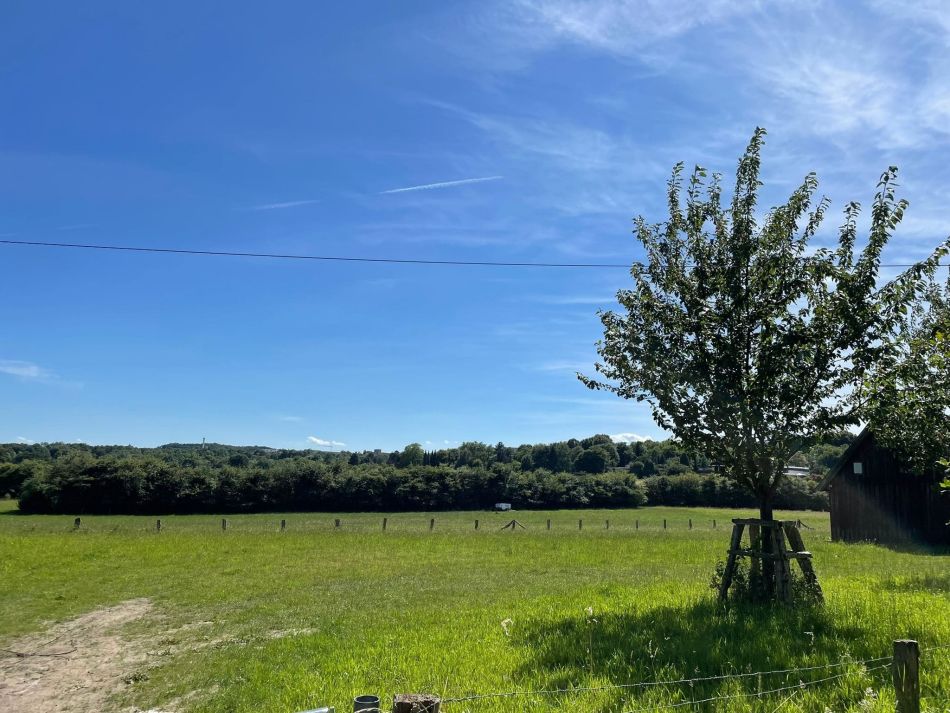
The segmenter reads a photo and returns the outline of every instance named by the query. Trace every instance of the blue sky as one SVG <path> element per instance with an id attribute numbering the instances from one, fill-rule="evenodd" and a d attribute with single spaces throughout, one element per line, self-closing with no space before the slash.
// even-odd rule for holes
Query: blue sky
<path id="1" fill-rule="evenodd" d="M 846 200 L 870 201 L 880 171 L 897 163 L 911 209 L 887 256 L 895 261 L 920 258 L 950 230 L 950 9 L 943 2 L 632 2 L 516 1 L 360 3 L 49 3 L 6 2 L 0 16 L 0 233 L 3 239 L 288 253 L 433 259 L 627 263 L 641 256 L 630 233 L 632 216 L 663 219 L 664 183 L 674 162 L 681 160 L 729 173 L 756 124 L 769 128 L 763 171 L 767 201 L 776 203 L 811 169 L 834 205 L 821 240 L 829 240 Z M 199 440 L 291 447 L 395 448 L 416 440 L 431 448 L 466 440 L 540 442 L 599 433 L 661 437 L 646 408 L 586 390 L 572 374 L 592 368 L 599 323 L 594 315 L 628 279 L 624 270 L 433 267 L 130 254 L 0 245 L 0 440 L 151 444 Z"/>

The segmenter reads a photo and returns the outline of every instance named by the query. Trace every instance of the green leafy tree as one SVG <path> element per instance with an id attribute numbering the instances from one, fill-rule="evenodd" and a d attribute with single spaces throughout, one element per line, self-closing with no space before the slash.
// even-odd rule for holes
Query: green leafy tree
<path id="1" fill-rule="evenodd" d="M 587 449 L 583 450 L 575 461 L 574 466 L 575 470 L 579 472 L 592 473 L 604 473 L 612 463 L 612 457 L 615 458 L 615 454 L 611 453 L 604 444 L 597 444 Z"/>
<path id="2" fill-rule="evenodd" d="M 878 441 L 900 453 L 917 474 L 933 474 L 937 466 L 950 458 L 950 281 L 943 287 L 931 281 L 924 293 L 924 299 L 902 314 L 898 328 L 887 336 L 881 357 L 869 372 L 854 399 L 861 404 L 869 426 Z"/>
<path id="3" fill-rule="evenodd" d="M 475 466 L 486 467 L 492 464 L 494 461 L 496 453 L 495 448 L 482 442 L 472 441 L 464 442 L 459 446 L 457 460 L 455 465 L 459 467 L 464 466 Z"/>
<path id="4" fill-rule="evenodd" d="M 881 253 L 904 214 L 906 202 L 895 198 L 896 168 L 890 167 L 881 178 L 871 212 L 866 245 L 856 253 L 860 204 L 847 203 L 835 248 L 808 249 L 830 204 L 826 198 L 815 201 L 818 179 L 810 173 L 785 203 L 759 217 L 760 157 L 765 131 L 757 129 L 739 162 L 731 204 L 724 206 L 719 175 L 697 167 L 683 188 L 683 164 L 677 165 L 668 186 L 669 220 L 657 225 L 638 217 L 635 232 L 646 253 L 646 263 L 632 265 L 633 286 L 616 294 L 623 312 L 600 312 L 605 335 L 599 345 L 598 379 L 578 375 L 587 386 L 650 404 L 656 422 L 673 433 L 688 450 L 701 452 L 723 466 L 722 472 L 755 494 L 763 520 L 773 519 L 773 500 L 789 456 L 821 435 L 854 422 L 859 416 L 847 394 L 877 358 L 883 338 L 890 333 L 904 308 L 916 298 L 923 277 L 932 274 L 947 244 L 885 286 L 877 285 Z"/>
<path id="5" fill-rule="evenodd" d="M 397 467 L 404 468 L 411 466 L 415 466 L 422 465 L 424 458 L 424 452 L 420 444 L 414 443 L 407 446 L 401 453 L 397 463 Z"/>

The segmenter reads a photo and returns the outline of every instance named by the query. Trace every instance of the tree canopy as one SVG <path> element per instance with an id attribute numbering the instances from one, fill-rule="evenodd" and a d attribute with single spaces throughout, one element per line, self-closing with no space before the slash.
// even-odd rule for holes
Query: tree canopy
<path id="1" fill-rule="evenodd" d="M 869 372 L 854 396 L 862 407 L 869 426 L 881 443 L 898 452 L 916 473 L 926 474 L 933 473 L 938 464 L 950 459 L 950 280 L 943 286 L 931 280 L 923 294 L 923 299 L 910 307 L 897 323 L 894 331 L 886 336 L 880 358 Z"/>
<path id="2" fill-rule="evenodd" d="M 828 198 L 815 199 L 819 180 L 809 173 L 785 203 L 759 215 L 760 157 L 766 131 L 757 129 L 739 162 L 731 202 L 724 206 L 720 175 L 697 166 L 683 186 L 683 163 L 676 166 L 667 187 L 669 219 L 655 224 L 637 217 L 634 230 L 647 258 L 631 267 L 632 286 L 616 293 L 621 310 L 600 312 L 604 335 L 598 346 L 597 379 L 578 374 L 585 385 L 649 404 L 656 421 L 674 434 L 687 449 L 703 453 L 722 465 L 724 473 L 757 494 L 763 519 L 772 517 L 772 500 L 790 455 L 822 435 L 856 422 L 860 416 L 849 394 L 878 359 L 889 334 L 947 250 L 947 243 L 889 283 L 879 286 L 880 256 L 908 206 L 895 195 L 897 168 L 887 168 L 878 184 L 864 246 L 858 250 L 859 203 L 847 203 L 835 248 L 810 248 L 830 205 Z"/>

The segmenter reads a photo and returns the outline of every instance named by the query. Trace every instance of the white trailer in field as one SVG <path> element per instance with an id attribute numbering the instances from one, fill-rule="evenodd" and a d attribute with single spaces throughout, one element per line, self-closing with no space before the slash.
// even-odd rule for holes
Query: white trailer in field
<path id="1" fill-rule="evenodd" d="M 497 503 L 493 506 L 495 511 L 506 512 L 512 510 L 512 505 L 509 503 Z"/>

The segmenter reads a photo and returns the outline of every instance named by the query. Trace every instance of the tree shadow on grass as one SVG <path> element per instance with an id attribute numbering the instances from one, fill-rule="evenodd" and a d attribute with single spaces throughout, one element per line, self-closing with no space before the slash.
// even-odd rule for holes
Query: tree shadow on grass
<path id="1" fill-rule="evenodd" d="M 800 608 L 733 605 L 726 609 L 711 597 L 691 605 L 642 609 L 629 613 L 589 614 L 542 623 L 527 622 L 517 639 L 530 653 L 530 659 L 517 673 L 526 679 L 543 680 L 546 689 L 554 689 L 687 679 L 806 667 L 852 659 L 859 661 L 883 656 L 864 642 L 863 629 L 836 624 L 827 610 L 817 605 Z M 754 676 L 662 686 L 620 689 L 607 692 L 602 710 L 622 710 L 660 702 L 684 702 L 740 692 L 764 691 L 845 672 L 847 667 L 763 676 Z M 876 670 L 875 677 L 887 674 Z"/>

